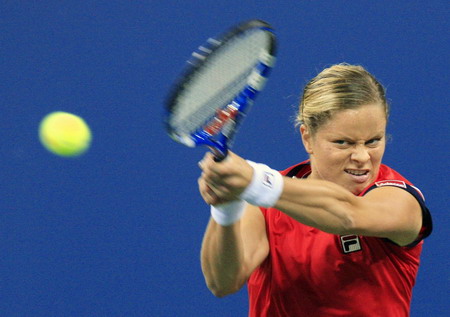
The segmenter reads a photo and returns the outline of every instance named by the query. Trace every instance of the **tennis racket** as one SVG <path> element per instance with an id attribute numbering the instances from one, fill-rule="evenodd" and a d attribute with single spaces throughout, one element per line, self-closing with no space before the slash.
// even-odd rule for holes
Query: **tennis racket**
<path id="1" fill-rule="evenodd" d="M 187 63 L 186 68 L 178 80 L 173 86 L 168 96 L 165 107 L 165 125 L 169 136 L 179 143 L 192 147 L 203 145 L 208 146 L 214 154 L 216 161 L 223 161 L 231 147 L 238 128 L 249 111 L 256 97 L 263 88 L 275 61 L 276 39 L 271 26 L 266 22 L 259 20 L 250 20 L 235 26 L 217 38 L 210 38 L 192 54 L 191 58 Z"/>

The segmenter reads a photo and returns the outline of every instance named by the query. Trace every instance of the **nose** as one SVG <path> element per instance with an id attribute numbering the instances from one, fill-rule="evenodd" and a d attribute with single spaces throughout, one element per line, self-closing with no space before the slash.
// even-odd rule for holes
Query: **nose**
<path id="1" fill-rule="evenodd" d="M 351 159 L 354 161 L 360 163 L 366 163 L 370 158 L 369 152 L 367 148 L 364 146 L 360 145 L 356 145 L 353 151 L 352 150 Z"/>

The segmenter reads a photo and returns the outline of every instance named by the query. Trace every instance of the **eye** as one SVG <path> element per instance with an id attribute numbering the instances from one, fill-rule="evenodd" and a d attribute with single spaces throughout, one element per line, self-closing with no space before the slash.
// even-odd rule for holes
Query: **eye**
<path id="1" fill-rule="evenodd" d="M 352 144 L 348 141 L 344 140 L 334 140 L 333 143 L 340 146 L 345 146 L 350 145 Z"/>
<path id="2" fill-rule="evenodd" d="M 377 145 L 381 140 L 381 138 L 375 138 L 373 139 L 372 139 L 366 142 L 366 145 Z"/>

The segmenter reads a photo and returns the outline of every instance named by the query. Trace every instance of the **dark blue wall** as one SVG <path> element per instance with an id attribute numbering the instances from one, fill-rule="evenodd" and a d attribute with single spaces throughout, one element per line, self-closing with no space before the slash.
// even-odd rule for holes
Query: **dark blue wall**
<path id="1" fill-rule="evenodd" d="M 389 131 L 393 136 L 385 156 L 385 162 L 398 170 L 423 190 L 434 217 L 435 232 L 425 243 L 420 271 L 413 297 L 412 316 L 444 316 L 449 310 L 449 180 L 449 21 L 450 17 L 448 1 L 284 1 L 278 4 L 261 1 L 0 1 L 0 156 L 0 316 L 246 316 L 247 309 L 246 290 L 224 299 L 216 299 L 205 288 L 199 265 L 199 253 L 202 235 L 210 213 L 197 192 L 198 162 L 205 149 L 191 150 L 175 143 L 166 136 L 161 123 L 162 106 L 167 90 L 194 48 L 208 37 L 241 20 L 260 18 L 269 21 L 277 30 L 279 41 L 278 64 L 265 90 L 259 98 L 236 140 L 234 150 L 245 157 L 280 169 L 307 158 L 292 122 L 299 93 L 305 82 L 325 66 L 340 62 L 362 64 L 386 85 L 392 109 Z M 37 128 L 42 116 L 56 110 L 72 112 L 85 118 L 93 130 L 94 140 L 90 152 L 77 159 L 63 159 L 46 152 L 38 142 Z"/>

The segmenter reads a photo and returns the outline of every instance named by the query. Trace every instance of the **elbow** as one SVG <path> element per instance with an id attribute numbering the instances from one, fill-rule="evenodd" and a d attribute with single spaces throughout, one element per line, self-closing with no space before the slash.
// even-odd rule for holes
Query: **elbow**
<path id="1" fill-rule="evenodd" d="M 213 269 L 208 265 L 204 265 L 202 269 L 203 269 L 203 276 L 207 287 L 212 294 L 217 297 L 220 298 L 233 294 L 239 291 L 245 283 L 247 279 L 244 278 L 240 270 L 229 272 L 224 272 L 225 270 L 217 268 Z M 202 263 L 205 264 L 206 262 Z"/>
<path id="2" fill-rule="evenodd" d="M 343 202 L 342 208 L 339 208 L 337 213 L 335 213 L 336 218 L 335 227 L 336 232 L 332 232 L 340 235 L 349 234 L 355 234 L 358 230 L 359 225 L 357 208 L 355 206 L 355 202 L 351 196 L 352 200 L 344 200 Z"/>
<path id="3" fill-rule="evenodd" d="M 232 294 L 235 292 L 231 291 L 222 289 L 213 288 L 209 288 L 209 289 L 214 296 L 218 298 L 222 298 Z"/>
<path id="4" fill-rule="evenodd" d="M 353 217 L 349 216 L 348 216 L 341 218 L 340 225 L 338 231 L 340 232 L 336 233 L 340 235 L 347 234 L 354 234 L 357 230 L 357 226 L 355 221 Z"/>
<path id="5" fill-rule="evenodd" d="M 333 222 L 333 224 L 329 224 L 322 226 L 317 225 L 317 228 L 325 232 L 332 233 L 330 234 L 340 235 L 355 234 L 356 230 L 356 227 L 352 219 L 342 218 L 337 221 Z"/>
<path id="6" fill-rule="evenodd" d="M 208 285 L 208 288 L 213 295 L 218 298 L 222 298 L 235 293 L 240 289 L 238 288 L 234 288 L 226 287 L 228 288 L 222 287 L 218 287 L 210 285 Z"/>
<path id="7" fill-rule="evenodd" d="M 242 285 L 236 285 L 238 284 L 232 285 L 221 285 L 217 283 L 209 282 L 207 280 L 207 286 L 210 291 L 215 297 L 222 298 L 235 293 L 239 291 Z"/>
<path id="8" fill-rule="evenodd" d="M 364 221 L 360 221 L 363 220 L 358 215 L 358 213 L 351 208 L 350 208 L 338 219 L 340 220 L 335 223 L 338 223 L 338 227 L 335 233 L 336 234 L 342 235 L 355 234 L 359 234 L 364 231 L 363 229 Z"/>
<path id="9" fill-rule="evenodd" d="M 358 230 L 359 225 L 357 220 L 354 214 L 348 210 L 338 215 L 330 224 L 329 222 L 325 229 L 323 227 L 324 231 L 334 234 L 340 235 L 355 234 Z"/>
<path id="10" fill-rule="evenodd" d="M 340 218 L 340 224 L 341 228 L 345 233 L 352 232 L 356 229 L 358 225 L 357 222 L 357 218 L 354 209 L 349 206 L 349 208 L 346 208 L 346 212 L 344 212 Z"/>

